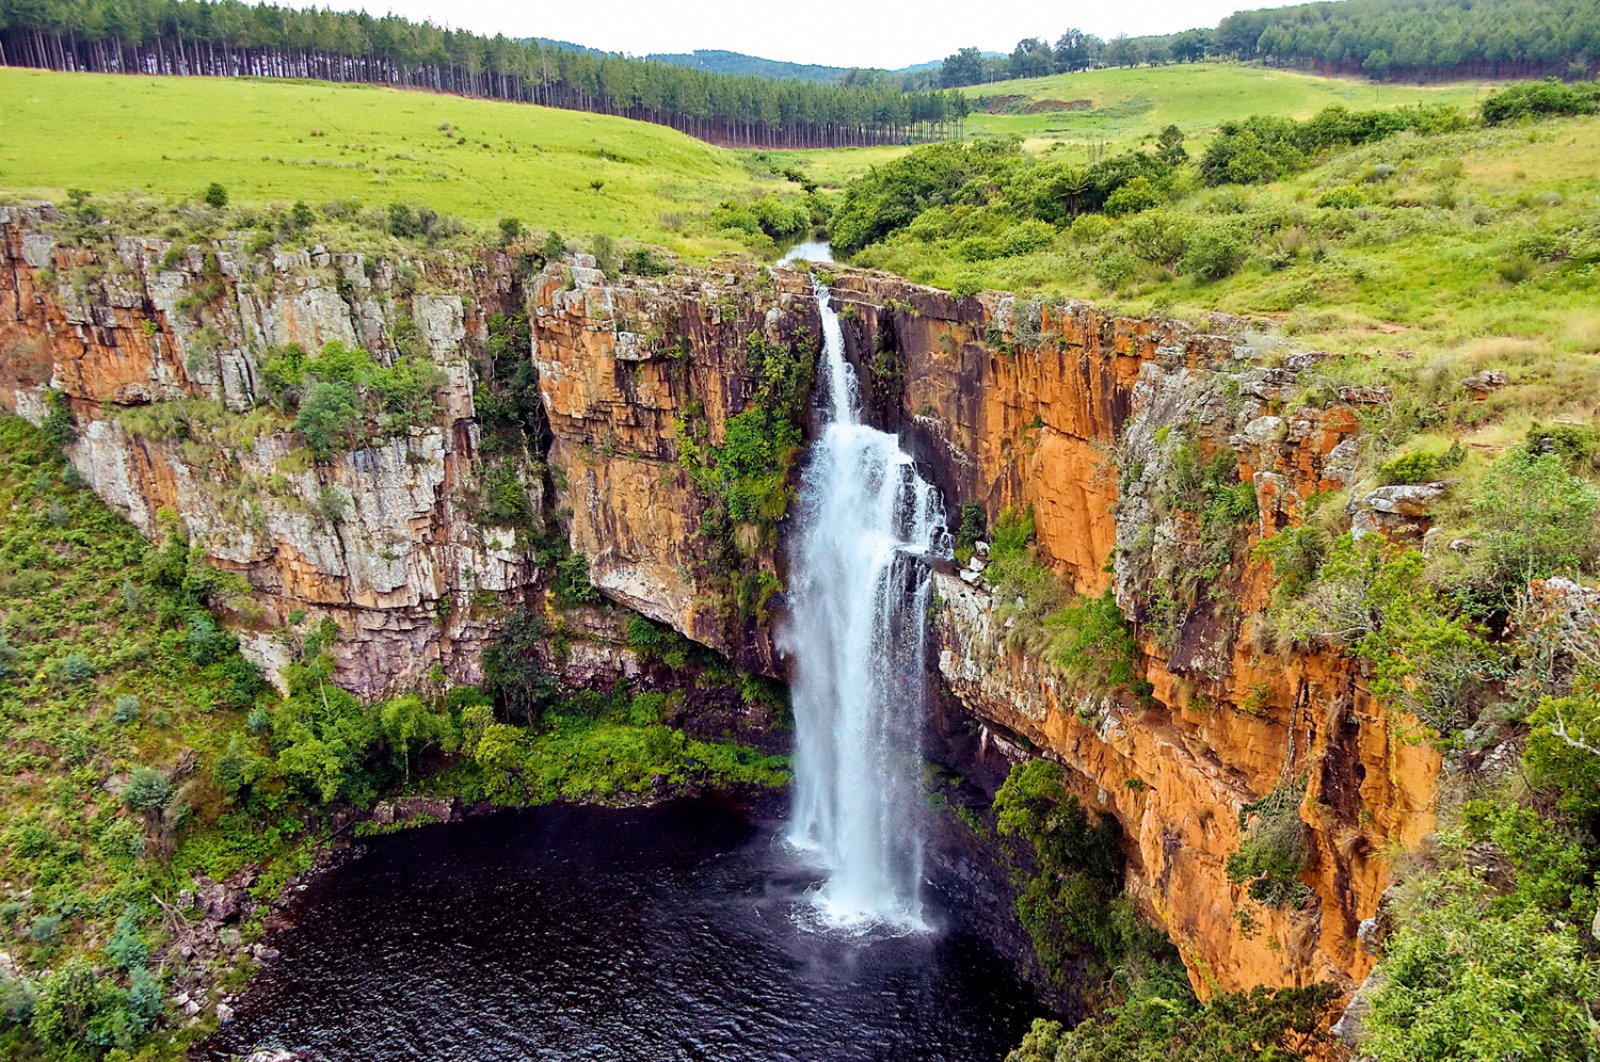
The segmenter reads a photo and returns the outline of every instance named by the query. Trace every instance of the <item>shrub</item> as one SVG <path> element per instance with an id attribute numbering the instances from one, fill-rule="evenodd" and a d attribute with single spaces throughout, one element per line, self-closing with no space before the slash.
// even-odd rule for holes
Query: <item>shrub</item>
<path id="1" fill-rule="evenodd" d="M 502 249 L 508 248 L 523 235 L 523 226 L 519 219 L 512 217 L 503 217 L 498 221 L 499 239 L 499 244 Z"/>
<path id="2" fill-rule="evenodd" d="M 1206 280 L 1219 280 L 1236 272 L 1246 259 L 1247 245 L 1242 236 L 1231 226 L 1211 224 L 1199 229 L 1190 240 L 1178 264 L 1179 272 Z"/>
<path id="3" fill-rule="evenodd" d="M 957 558 L 964 564 L 978 542 L 983 538 L 987 530 L 987 519 L 984 507 L 980 501 L 964 502 L 961 507 L 961 517 L 954 539 L 954 550 Z"/>
<path id="4" fill-rule="evenodd" d="M 1335 209 L 1352 209 L 1367 205 L 1368 200 L 1365 192 L 1356 186 L 1349 185 L 1331 189 L 1320 196 L 1317 202 L 1317 207 Z"/>
<path id="5" fill-rule="evenodd" d="M 466 227 L 460 220 L 439 214 L 431 208 L 401 203 L 391 203 L 387 209 L 386 227 L 391 235 L 404 239 L 420 239 L 430 244 L 459 235 L 466 231 Z"/>
<path id="6" fill-rule="evenodd" d="M 319 381 L 313 385 L 300 410 L 295 425 L 319 460 L 328 460 L 338 452 L 350 449 L 360 441 L 365 420 L 355 388 L 347 382 Z"/>
<path id="7" fill-rule="evenodd" d="M 1441 461 L 1439 455 L 1424 451 L 1412 451 L 1400 455 L 1381 465 L 1378 471 L 1379 480 L 1385 485 L 1412 484 L 1436 481 L 1441 471 Z"/>
<path id="8" fill-rule="evenodd" d="M 1509 86 L 1490 95 L 1479 107 L 1485 123 L 1495 125 L 1530 116 L 1593 114 L 1600 100 L 1594 83 L 1582 86 L 1564 84 L 1554 79 L 1544 81 L 1524 82 Z"/>
<path id="9" fill-rule="evenodd" d="M 123 802 L 132 809 L 148 813 L 162 811 L 170 805 L 176 792 L 172 783 L 163 772 L 143 765 L 134 768 L 122 793 Z"/>
<path id="10" fill-rule="evenodd" d="M 126 906 L 106 947 L 107 956 L 120 968 L 129 969 L 145 965 L 149 957 L 149 946 L 141 934 L 138 908 L 131 904 Z"/>
<path id="11" fill-rule="evenodd" d="M 1175 211 L 1163 210 L 1149 210 L 1129 218 L 1119 229 L 1124 243 L 1133 254 L 1147 262 L 1166 267 L 1173 267 L 1185 254 L 1197 224 L 1193 218 Z"/>
<path id="12" fill-rule="evenodd" d="M 1031 253 L 1049 247 L 1055 237 L 1055 229 L 1047 223 L 1037 220 L 1025 220 L 1004 228 L 996 238 L 996 253 L 1002 257 L 1012 257 Z"/>
<path id="13" fill-rule="evenodd" d="M 123 694 L 116 698 L 113 708 L 113 720 L 119 724 L 126 724 L 136 720 L 140 711 L 140 703 L 138 697 L 128 694 Z"/>
<path id="14" fill-rule="evenodd" d="M 213 208 L 220 209 L 226 206 L 229 201 L 229 196 L 225 187 L 219 183 L 212 182 L 206 189 L 203 195 L 204 202 Z"/>
<path id="15" fill-rule="evenodd" d="M 1240 809 L 1240 827 L 1244 832 L 1239 851 L 1227 857 L 1226 870 L 1229 881 L 1237 885 L 1246 885 L 1251 898 L 1269 907 L 1283 907 L 1303 896 L 1309 890 L 1297 879 L 1307 860 L 1303 823 L 1298 810 L 1305 791 L 1303 782 L 1292 781 L 1281 784 L 1270 793 Z"/>
<path id="16" fill-rule="evenodd" d="M 1144 176 L 1138 176 L 1118 188 L 1108 196 L 1104 205 L 1104 213 L 1113 217 L 1120 217 L 1159 207 L 1167 197 Z"/>
<path id="17" fill-rule="evenodd" d="M 87 656 L 74 650 L 64 658 L 60 665 L 60 677 L 67 682 L 81 682 L 93 678 L 96 674 L 96 669 Z"/>
<path id="18" fill-rule="evenodd" d="M 1091 271 L 1097 281 L 1105 288 L 1112 291 L 1120 290 L 1135 278 L 1140 270 L 1139 260 L 1126 250 L 1120 247 L 1114 247 L 1102 250 L 1095 258 Z"/>
<path id="19" fill-rule="evenodd" d="M 1530 580 L 1589 571 L 1600 551 L 1595 518 L 1600 514 L 1600 489 L 1570 471 L 1561 455 L 1513 451 L 1494 462 L 1471 506 L 1477 525 L 1477 547 L 1473 555 L 1473 604 L 1480 610 L 1493 612 L 1508 609 Z"/>
<path id="20" fill-rule="evenodd" d="M 69 401 L 64 393 L 51 387 L 46 393 L 46 412 L 41 427 L 50 444 L 58 449 L 63 448 L 74 440 L 76 433 L 75 424 Z"/>
<path id="21" fill-rule="evenodd" d="M 643 276 L 654 276 L 665 275 L 671 271 L 671 263 L 651 248 L 634 248 L 623 253 L 621 267 L 623 272 Z"/>

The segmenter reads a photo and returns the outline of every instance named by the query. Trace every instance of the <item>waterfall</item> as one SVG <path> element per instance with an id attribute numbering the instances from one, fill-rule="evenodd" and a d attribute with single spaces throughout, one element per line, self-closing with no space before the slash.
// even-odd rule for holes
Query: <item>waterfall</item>
<path id="1" fill-rule="evenodd" d="M 803 472 L 790 557 L 789 618 L 782 644 L 792 660 L 796 735 L 794 804 L 788 840 L 818 858 L 829 877 L 811 896 L 815 914 L 829 927 L 860 931 L 882 928 L 903 931 L 922 928 L 920 736 L 924 714 L 926 618 L 931 584 L 924 558 L 948 550 L 941 500 L 892 435 L 862 424 L 855 369 L 845 360 L 841 326 L 824 283 L 814 287 L 823 329 L 822 431 Z"/>

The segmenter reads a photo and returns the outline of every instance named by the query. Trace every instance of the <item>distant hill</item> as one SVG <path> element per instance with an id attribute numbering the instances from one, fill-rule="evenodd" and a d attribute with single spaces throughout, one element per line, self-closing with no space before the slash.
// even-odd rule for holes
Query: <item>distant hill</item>
<path id="1" fill-rule="evenodd" d="M 800 64 L 767 59 L 726 50 L 698 49 L 689 53 L 651 53 L 646 59 L 678 66 L 692 67 L 714 73 L 757 76 L 771 78 L 823 82 L 838 81 L 846 72 L 846 68 L 811 64 Z"/>
<path id="2" fill-rule="evenodd" d="M 853 68 L 815 64 L 804 64 L 770 59 L 722 49 L 697 49 L 686 53 L 653 53 L 643 56 L 645 60 L 721 74 L 823 83 L 838 82 Z M 617 54 L 569 42 L 545 38 L 527 38 L 526 42 L 552 48 L 593 55 Z M 891 70 L 864 68 L 873 72 L 892 76 L 924 73 L 940 69 L 943 61 L 934 60 Z M 984 52 L 985 57 L 1000 57 L 1002 53 Z"/>

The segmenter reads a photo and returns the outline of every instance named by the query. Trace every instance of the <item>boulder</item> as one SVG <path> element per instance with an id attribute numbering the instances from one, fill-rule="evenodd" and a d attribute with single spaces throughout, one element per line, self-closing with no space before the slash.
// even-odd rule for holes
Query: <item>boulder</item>
<path id="1" fill-rule="evenodd" d="M 1501 370 L 1483 370 L 1463 380 L 1462 384 L 1463 388 L 1481 397 L 1507 385 L 1509 381 L 1505 372 Z"/>

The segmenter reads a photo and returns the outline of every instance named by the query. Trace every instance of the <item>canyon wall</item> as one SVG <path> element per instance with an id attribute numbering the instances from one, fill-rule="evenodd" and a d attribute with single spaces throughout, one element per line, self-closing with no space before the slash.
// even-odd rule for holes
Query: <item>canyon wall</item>
<path id="1" fill-rule="evenodd" d="M 610 281 L 582 257 L 527 272 L 501 253 L 332 254 L 322 248 L 250 255 L 237 244 L 130 238 L 77 246 L 49 209 L 0 208 L 0 406 L 42 421 L 62 394 L 76 424 L 68 456 L 97 491 L 152 536 L 169 509 L 211 561 L 242 574 L 255 591 L 236 617 L 248 650 L 271 671 L 281 661 L 277 631 L 299 611 L 340 624 L 340 680 L 368 696 L 404 686 L 436 665 L 459 682 L 477 680 L 481 650 L 511 609 L 546 600 L 553 562 L 530 529 L 496 526 L 485 518 L 484 481 L 507 461 L 531 511 L 589 562 L 589 577 L 605 596 L 719 650 L 751 671 L 780 675 L 781 596 L 769 610 L 735 608 L 701 493 L 680 460 L 686 422 L 696 421 L 714 445 L 755 392 L 744 341 L 753 331 L 806 357 L 818 328 L 806 273 L 742 265 Z M 1130 892 L 1173 936 L 1201 992 L 1332 979 L 1351 988 L 1373 965 L 1356 936 L 1389 881 L 1383 854 L 1428 832 L 1438 757 L 1372 700 L 1358 671 L 1336 654 L 1269 654 L 1242 632 L 1271 589 L 1251 544 L 1295 520 L 1307 498 L 1343 484 L 1363 402 L 1380 397 L 1347 390 L 1290 410 L 1281 400 L 1315 355 L 1261 352 L 1224 334 L 993 295 L 959 299 L 891 277 L 844 270 L 833 285 L 872 417 L 905 439 L 952 506 L 979 501 L 991 522 L 1006 508 L 1032 508 L 1040 556 L 1078 593 L 1110 591 L 1138 628 L 1148 691 L 1084 694 L 1039 656 L 1012 644 L 981 564 L 938 572 L 939 675 L 999 749 L 1057 759 L 1089 806 L 1117 816 L 1127 835 Z M 331 338 L 363 345 L 384 361 L 408 344 L 440 367 L 439 412 L 429 423 L 324 461 L 310 459 L 290 420 L 260 406 L 265 354 L 292 341 L 313 349 Z M 1285 908 L 1262 907 L 1226 878 L 1246 804 L 1299 779 L 1311 848 L 1303 898 Z M 526 314 L 543 421 L 513 453 L 486 454 L 478 402 L 497 370 L 490 350 L 494 315 Z M 1232 453 L 1259 513 L 1222 542 L 1164 497 L 1175 464 Z M 614 628 L 577 664 L 594 672 L 640 666 Z M 733 527 L 743 567 L 781 577 L 782 553 Z M 1175 602 L 1165 589 L 1203 561 L 1216 569 L 1203 592 Z"/>

